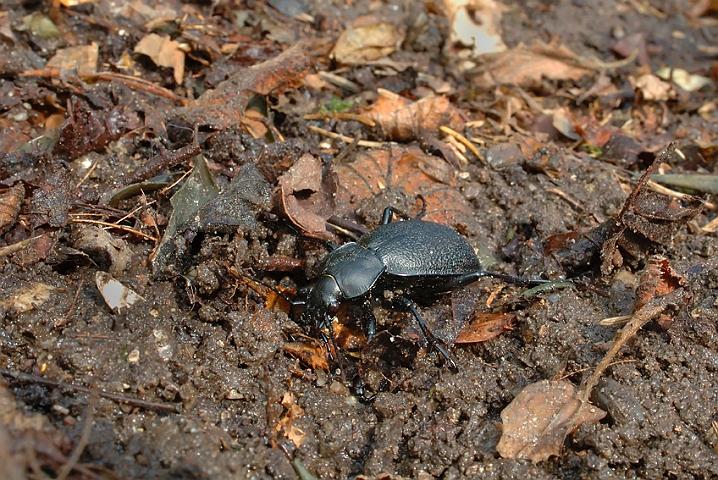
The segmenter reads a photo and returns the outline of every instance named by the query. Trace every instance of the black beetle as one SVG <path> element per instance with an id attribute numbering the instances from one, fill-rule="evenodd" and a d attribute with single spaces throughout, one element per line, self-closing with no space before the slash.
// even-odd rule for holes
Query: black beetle
<path id="1" fill-rule="evenodd" d="M 452 228 L 441 224 L 420 220 L 425 210 L 415 219 L 411 219 L 391 206 L 384 210 L 382 225 L 362 236 L 355 242 L 348 243 L 330 252 L 319 265 L 320 275 L 314 286 L 310 290 L 305 302 L 292 302 L 296 304 L 303 303 L 307 306 L 302 316 L 302 323 L 315 334 L 327 327 L 332 339 L 331 319 L 345 303 L 361 304 L 364 308 L 364 327 L 368 337 L 372 337 L 376 330 L 376 319 L 371 310 L 371 303 L 377 300 L 373 293 L 402 289 L 402 294 L 392 296 L 388 301 L 391 307 L 412 312 L 430 348 L 434 348 L 456 369 L 453 359 L 428 329 L 412 299 L 446 292 L 469 284 L 484 276 L 490 276 L 521 283 L 541 283 L 547 280 L 534 280 L 484 271 L 473 249 L 465 237 Z M 394 213 L 408 220 L 391 222 Z"/>

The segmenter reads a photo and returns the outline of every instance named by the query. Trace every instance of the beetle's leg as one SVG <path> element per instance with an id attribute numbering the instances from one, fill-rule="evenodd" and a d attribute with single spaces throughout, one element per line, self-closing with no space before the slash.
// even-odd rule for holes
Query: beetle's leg
<path id="1" fill-rule="evenodd" d="M 406 220 L 410 220 L 412 219 L 409 215 L 402 211 L 391 206 L 389 206 L 383 211 L 382 225 L 387 225 L 385 224 L 391 223 L 393 214 L 395 214 Z M 426 201 L 423 196 L 420 194 L 416 196 L 421 200 L 422 204 L 422 208 L 420 212 L 415 219 L 417 220 L 421 219 L 424 215 L 426 211 Z"/>
<path id="2" fill-rule="evenodd" d="M 453 371 L 458 371 L 458 367 L 453 359 L 446 349 L 439 343 L 441 343 L 428 329 L 424 321 L 414 303 L 406 297 L 401 296 L 397 296 L 393 298 L 392 302 L 395 306 L 403 308 L 410 311 L 414 315 L 425 338 L 426 339 L 430 349 L 434 349 L 441 354 L 448 363 Z"/>
<path id="3" fill-rule="evenodd" d="M 487 276 L 504 280 L 511 283 L 536 284 L 548 283 L 551 280 L 539 279 L 534 279 L 497 273 L 486 271 L 476 271 L 456 277 L 442 285 L 433 291 L 436 293 L 441 293 L 450 291 L 470 284 L 478 280 L 479 278 Z"/>
<path id="4" fill-rule="evenodd" d="M 368 339 L 370 339 L 375 335 L 376 331 L 376 327 L 377 321 L 372 309 L 371 301 L 367 300 L 362 306 L 363 312 L 363 327 Z"/>
<path id="5" fill-rule="evenodd" d="M 377 395 L 376 393 L 368 397 L 366 396 L 365 385 L 358 373 L 353 380 L 353 384 L 355 395 L 362 401 L 368 403 L 374 401 Z"/>

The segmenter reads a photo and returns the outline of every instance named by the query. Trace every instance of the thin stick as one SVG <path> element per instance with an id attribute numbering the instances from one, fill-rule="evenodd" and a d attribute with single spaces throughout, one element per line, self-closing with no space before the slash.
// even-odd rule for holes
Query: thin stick
<path id="1" fill-rule="evenodd" d="M 486 161 L 474 144 L 461 134 L 446 126 L 442 126 L 438 129 L 443 132 L 451 136 L 467 147 L 482 163 L 486 164 Z"/>
<path id="2" fill-rule="evenodd" d="M 159 239 L 150 235 L 144 233 L 133 228 L 127 226 L 96 220 L 72 219 L 72 223 L 83 223 L 99 225 L 121 230 L 138 235 L 147 239 L 155 242 L 159 242 Z"/>
<path id="3" fill-rule="evenodd" d="M 67 476 L 74 468 L 88 443 L 94 421 L 95 407 L 98 396 L 91 394 L 85 416 L 85 422 L 81 436 L 79 440 L 67 462 L 61 467 L 56 480 L 64 480 Z"/>
<path id="4" fill-rule="evenodd" d="M 65 325 L 69 320 L 75 307 L 78 298 L 84 284 L 84 279 L 81 279 L 80 283 L 75 294 L 71 305 L 67 313 L 63 319 L 55 321 L 53 324 L 53 328 L 59 328 Z"/>
<path id="5" fill-rule="evenodd" d="M 120 403 L 138 407 L 174 413 L 181 413 L 182 407 L 179 405 L 155 402 L 129 397 L 101 390 L 90 389 L 84 386 L 51 380 L 46 378 L 13 370 L 0 368 L 0 375 L 14 379 L 22 382 L 31 383 L 56 388 L 61 388 L 91 395 L 95 394 L 101 397 Z"/>
<path id="6" fill-rule="evenodd" d="M 325 136 L 332 138 L 340 138 L 345 142 L 349 144 L 353 142 L 354 138 L 346 136 L 333 132 L 314 126 L 308 126 L 308 129 L 318 133 Z M 380 148 L 386 145 L 382 142 L 376 142 L 363 140 L 359 140 L 357 145 L 372 148 Z"/>

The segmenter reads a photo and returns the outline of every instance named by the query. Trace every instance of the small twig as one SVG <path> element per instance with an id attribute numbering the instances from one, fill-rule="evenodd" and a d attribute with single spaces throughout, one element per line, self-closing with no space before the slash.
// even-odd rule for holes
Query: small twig
<path id="1" fill-rule="evenodd" d="M 175 102 L 186 104 L 187 100 L 179 97 L 168 89 L 159 86 L 146 80 L 139 78 L 111 72 L 101 72 L 82 76 L 82 80 L 87 80 L 96 79 L 106 81 L 117 81 L 131 88 L 167 98 Z M 18 76 L 27 77 L 38 77 L 62 78 L 62 71 L 58 69 L 41 69 L 39 70 L 29 70 L 18 74 Z"/>
<path id="2" fill-rule="evenodd" d="M 140 182 L 155 176 L 166 169 L 198 155 L 201 151 L 198 144 L 195 142 L 174 151 L 163 151 L 150 159 L 135 171 L 122 176 L 119 180 L 120 185 L 128 185 Z"/>
<path id="3" fill-rule="evenodd" d="M 362 88 L 354 82 L 333 73 L 328 72 L 324 71 L 320 71 L 318 74 L 319 78 L 325 81 L 334 85 L 345 89 L 355 94 L 360 93 Z"/>
<path id="4" fill-rule="evenodd" d="M 112 223 L 95 220 L 89 220 L 73 218 L 71 223 L 83 223 L 99 225 L 105 226 L 110 228 L 122 230 L 127 232 L 132 233 L 145 238 L 154 242 L 159 242 L 159 238 L 157 238 L 130 227 L 119 224 Z"/>
<path id="5" fill-rule="evenodd" d="M 486 161 L 474 144 L 470 141 L 463 135 L 446 126 L 442 126 L 438 129 L 444 133 L 451 136 L 464 145 L 484 164 L 486 165 Z"/>
<path id="6" fill-rule="evenodd" d="M 86 173 L 79 182 L 75 185 L 75 189 L 79 188 L 89 177 L 96 168 L 98 164 L 98 162 L 96 161 L 92 163 L 92 164 Z"/>
<path id="7" fill-rule="evenodd" d="M 17 371 L 0 368 L 0 375 L 23 382 L 30 383 L 56 388 L 61 388 L 90 395 L 95 394 L 101 397 L 120 403 L 138 407 L 174 413 L 181 413 L 181 406 L 173 404 L 154 402 L 125 396 L 101 390 L 91 389 L 87 387 L 53 380 L 38 376 Z"/>
<path id="8" fill-rule="evenodd" d="M 74 296 L 73 300 L 69 309 L 66 315 L 62 319 L 58 320 L 53 323 L 53 328 L 59 328 L 64 326 L 69 320 L 75 307 L 78 298 L 84 284 L 84 279 L 81 279 L 80 283 Z"/>
<path id="9" fill-rule="evenodd" d="M 587 367 L 577 370 L 573 371 L 555 379 L 555 381 L 559 381 L 564 380 L 572 376 L 577 374 L 582 373 L 591 369 L 591 367 Z M 611 366 L 628 363 L 637 363 L 639 360 L 631 359 L 626 359 L 628 360 L 623 360 L 611 363 L 606 366 Z"/>
<path id="10" fill-rule="evenodd" d="M 325 136 L 332 138 L 338 138 L 342 139 L 345 143 L 351 144 L 354 140 L 354 138 L 333 132 L 314 126 L 309 125 L 308 129 L 318 133 Z M 382 142 L 378 142 L 362 140 L 358 140 L 358 145 L 360 146 L 372 148 L 380 148 L 386 145 Z"/>
<path id="11" fill-rule="evenodd" d="M 94 421 L 95 407 L 97 400 L 97 396 L 91 393 L 85 416 L 85 422 L 80 439 L 79 440 L 67 462 L 60 469 L 56 480 L 64 480 L 67 476 L 75 467 L 88 443 Z"/>
<path id="12" fill-rule="evenodd" d="M 334 113 L 328 112 L 326 113 L 320 113 L 308 114 L 304 116 L 304 120 L 320 120 L 328 118 L 346 120 L 353 120 L 361 123 L 365 125 L 373 128 L 376 124 L 373 120 L 365 116 L 352 113 Z"/>
<path id="13" fill-rule="evenodd" d="M 40 235 L 38 236 L 32 237 L 10 245 L 0 248 L 0 258 L 17 252 L 22 250 L 29 244 L 38 239 L 44 235 Z"/>

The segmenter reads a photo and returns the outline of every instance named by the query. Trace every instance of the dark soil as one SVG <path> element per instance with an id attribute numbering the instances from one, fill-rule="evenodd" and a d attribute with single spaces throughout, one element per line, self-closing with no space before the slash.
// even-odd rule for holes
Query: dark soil
<path id="1" fill-rule="evenodd" d="M 613 62 L 621 59 L 611 49 L 619 35 L 644 34 L 649 64 L 631 63 L 606 72 L 613 84 L 631 96 L 574 101 L 596 82 L 598 71 L 580 80 L 546 80 L 524 89 L 513 86 L 479 89 L 443 49 L 448 23 L 432 2 L 307 2 L 157 2 L 157 6 L 186 12 L 160 30 L 190 45 L 183 85 L 177 87 L 171 70 L 132 52 L 151 19 L 102 1 L 68 9 L 49 2 L 3 4 L 16 40 L 0 31 L 1 187 L 25 186 L 20 214 L 1 231 L 0 248 L 40 235 L 49 240 L 0 257 L 0 364 L 5 376 L 0 387 L 0 455 L 10 478 L 59 477 L 78 443 L 83 447 L 73 478 L 297 478 L 290 456 L 318 478 L 462 478 L 718 478 L 718 238 L 703 227 L 715 218 L 715 195 L 693 191 L 707 202 L 701 214 L 678 228 L 671 241 L 642 243 L 646 255 L 663 254 L 683 279 L 690 301 L 643 328 L 627 343 L 592 394 L 591 402 L 608 413 L 599 423 L 584 423 L 565 440 L 559 454 L 538 463 L 502 457 L 496 451 L 502 432 L 501 412 L 526 386 L 545 379 L 565 379 L 580 387 L 604 356 L 620 327 L 599 325 L 600 320 L 633 313 L 637 281 L 649 257 L 629 258 L 608 275 L 601 274 L 598 249 L 576 268 L 563 265 L 543 247 L 552 235 L 594 228 L 618 215 L 638 178 L 668 141 L 676 141 L 683 156 L 672 155 L 666 173 L 716 173 L 717 109 L 700 109 L 716 99 L 717 61 L 700 46 L 717 44 L 718 28 L 714 10 L 696 18 L 688 1 L 506 1 L 502 37 L 509 47 L 538 40 L 563 44 L 578 55 Z M 427 351 L 409 314 L 378 308 L 379 331 L 390 330 L 404 346 L 385 344 L 388 334 L 366 341 L 357 325 L 327 372 L 290 353 L 287 343 L 319 347 L 289 315 L 283 301 L 268 309 L 265 300 L 276 295 L 251 279 L 293 290 L 309 285 L 326 250 L 322 241 L 307 240 L 287 218 L 276 193 L 277 179 L 307 152 L 328 163 L 349 147 L 339 164 L 350 165 L 372 149 L 325 138 L 309 125 L 380 142 L 380 132 L 350 120 L 308 120 L 303 117 L 339 96 L 358 105 L 374 102 L 377 88 L 414 93 L 419 72 L 449 82 L 451 103 L 484 124 L 465 133 L 482 138 L 487 165 L 468 152 L 454 183 L 412 191 L 398 179 L 371 199 L 350 198 L 340 180 L 334 213 L 360 226 L 375 228 L 386 205 L 418 213 L 417 192 L 427 195 L 429 220 L 451 219 L 479 253 L 484 267 L 495 272 L 556 280 L 580 275 L 575 288 L 549 290 L 527 299 L 519 297 L 526 287 L 488 278 L 419 307 L 429 326 L 448 348 L 459 369 L 453 372 L 435 351 Z M 356 95 L 338 87 L 315 90 L 295 78 L 281 78 L 263 98 L 267 136 L 253 139 L 245 124 L 213 125 L 208 113 L 125 83 L 33 74 L 61 47 L 99 43 L 99 71 L 113 70 L 128 51 L 143 79 L 190 100 L 251 66 L 272 59 L 301 39 L 311 74 L 340 68 L 328 54 L 340 32 L 362 15 L 379 16 L 408 30 L 412 8 L 426 9 L 428 20 L 414 41 L 389 57 L 414 66 L 396 76 L 382 76 L 373 65 L 349 67 L 338 72 L 362 88 Z M 166 261 L 157 272 L 157 244 L 174 209 L 168 200 L 179 188 L 130 196 L 108 208 L 106 193 L 169 171 L 172 184 L 195 165 L 194 155 L 167 162 L 141 179 L 128 177 L 151 158 L 193 145 L 195 126 L 200 149 L 220 189 L 234 191 L 234 223 L 226 225 L 228 206 L 216 206 L 211 220 L 177 232 Z M 535 110 L 506 124 L 507 98 L 537 97 L 546 111 L 566 106 L 589 128 L 622 131 L 634 139 L 641 154 L 624 163 L 595 154 L 552 128 L 549 114 Z M 629 80 L 667 64 L 714 79 L 709 87 L 665 101 L 649 102 L 634 92 Z M 516 313 L 514 326 L 484 343 L 452 345 L 465 320 L 455 318 L 453 307 L 467 299 L 481 312 L 499 308 Z M 38 140 L 52 114 L 62 113 L 70 98 L 82 100 L 74 133 L 65 133 L 63 146 Z M 96 272 L 107 271 L 144 299 L 118 311 L 108 306 L 96 285 Z M 62 34 L 49 39 L 16 30 L 33 10 L 49 15 Z M 108 238 L 88 245 L 81 217 L 114 223 L 133 212 Z M 534 156 L 505 154 L 497 145 L 525 146 L 527 137 L 539 145 Z M 352 380 L 358 369 L 375 400 L 358 397 Z M 47 289 L 22 310 L 17 297 L 40 284 Z M 91 388 L 90 392 L 36 382 L 36 377 Z M 440 156 L 425 136 L 413 142 L 416 147 Z M 221 54 L 218 44 L 239 43 L 239 53 Z M 112 127 L 112 108 L 121 113 L 123 127 Z M 331 230 L 333 242 L 351 241 L 342 231 Z M 356 325 L 360 312 L 351 309 L 343 315 Z M 448 189 L 445 204 L 430 200 Z M 99 392 L 121 395 L 126 401 L 103 397 Z M 155 402 L 150 406 L 131 403 L 132 398 Z M 313 22 L 292 19 L 303 11 Z M 103 132 L 88 141 L 91 127 Z M 388 367 L 371 366 L 381 356 Z"/>

